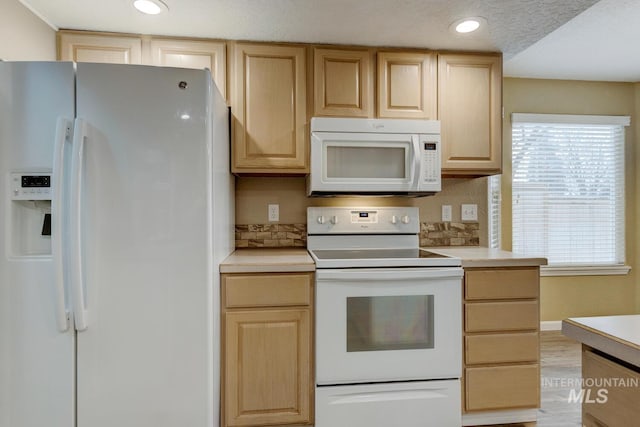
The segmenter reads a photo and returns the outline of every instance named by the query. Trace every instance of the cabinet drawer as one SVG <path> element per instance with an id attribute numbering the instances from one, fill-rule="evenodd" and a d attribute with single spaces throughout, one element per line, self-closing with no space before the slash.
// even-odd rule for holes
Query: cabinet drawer
<path id="1" fill-rule="evenodd" d="M 517 362 L 538 362 L 539 358 L 539 340 L 538 333 L 530 333 L 509 334 L 489 335 L 474 335 L 465 337 L 465 361 L 466 365 L 477 364 L 506 363 Z"/>
<path id="2" fill-rule="evenodd" d="M 312 300 L 312 274 L 266 274 L 262 275 L 223 275 L 223 302 L 227 308 L 244 307 L 283 306 L 310 305 Z"/>
<path id="3" fill-rule="evenodd" d="M 465 297 L 467 300 L 488 299 L 507 299 L 530 298 L 537 298 L 539 294 L 539 268 L 502 269 L 495 269 L 465 271 Z"/>
<path id="4" fill-rule="evenodd" d="M 518 330 L 537 330 L 539 327 L 539 311 L 537 301 L 518 301 L 514 302 L 471 303 L 465 303 L 465 332 L 482 332 Z"/>
<path id="5" fill-rule="evenodd" d="M 465 383 L 466 387 L 465 400 L 465 407 L 467 411 L 510 408 L 534 408 L 539 406 L 539 389 L 540 377 L 538 364 L 522 365 L 495 367 L 465 368 Z"/>
<path id="6" fill-rule="evenodd" d="M 585 380 L 592 378 L 587 384 L 592 383 L 594 387 L 585 387 L 585 399 L 583 403 L 583 413 L 588 412 L 595 420 L 592 425 L 617 426 L 626 426 L 637 425 L 640 414 L 640 408 L 638 404 L 640 400 L 640 387 L 635 386 L 640 382 L 640 373 L 619 364 L 590 351 L 582 351 L 582 375 Z M 609 384 L 605 383 L 607 379 L 616 379 Z"/>

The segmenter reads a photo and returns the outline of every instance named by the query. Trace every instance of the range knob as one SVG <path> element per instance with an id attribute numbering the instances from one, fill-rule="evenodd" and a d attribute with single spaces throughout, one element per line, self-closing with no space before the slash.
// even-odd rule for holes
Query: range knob
<path id="1" fill-rule="evenodd" d="M 320 215 L 319 217 L 318 215 L 317 222 L 320 224 L 324 224 L 325 222 L 325 217 L 322 215 Z"/>
<path id="2" fill-rule="evenodd" d="M 394 214 L 391 218 L 391 223 L 395 225 L 396 223 L 397 225 L 398 219 L 396 215 L 395 215 Z"/>
<path id="3" fill-rule="evenodd" d="M 403 224 L 409 224 L 410 220 L 410 217 L 406 215 L 402 216 L 401 220 Z"/>
<path id="4" fill-rule="evenodd" d="M 331 223 L 335 225 L 336 224 L 338 223 L 338 217 L 334 215 L 333 217 L 332 215 L 331 222 Z"/>

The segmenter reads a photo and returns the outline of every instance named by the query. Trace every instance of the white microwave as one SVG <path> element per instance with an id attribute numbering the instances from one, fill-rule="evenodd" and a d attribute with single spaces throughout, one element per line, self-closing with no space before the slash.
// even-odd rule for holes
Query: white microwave
<path id="1" fill-rule="evenodd" d="M 311 121 L 310 173 L 307 179 L 307 191 L 310 196 L 368 195 L 388 195 L 421 196 L 431 195 L 441 190 L 441 149 L 440 122 L 435 120 L 368 119 L 350 118 L 323 118 L 313 117 Z"/>

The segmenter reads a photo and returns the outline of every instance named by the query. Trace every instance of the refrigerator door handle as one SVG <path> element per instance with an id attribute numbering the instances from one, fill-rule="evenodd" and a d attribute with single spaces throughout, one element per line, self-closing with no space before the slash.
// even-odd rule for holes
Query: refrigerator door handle
<path id="1" fill-rule="evenodd" d="M 66 306 L 67 302 L 65 288 L 65 282 L 66 278 L 64 261 L 65 257 L 64 250 L 67 237 L 67 232 L 64 221 L 67 215 L 67 207 L 65 203 L 65 169 L 64 165 L 66 144 L 71 143 L 73 120 L 60 117 L 57 121 L 55 139 L 52 178 L 52 228 L 51 232 L 52 244 L 52 256 L 54 263 L 54 275 L 56 306 L 56 322 L 60 333 L 69 330 L 69 312 Z"/>
<path id="2" fill-rule="evenodd" d="M 71 165 L 69 230 L 70 242 L 70 263 L 69 267 L 73 300 L 75 327 L 78 331 L 86 330 L 88 326 L 85 293 L 83 270 L 82 243 L 82 185 L 84 154 L 84 145 L 87 138 L 87 123 L 81 119 L 76 119 L 74 128 Z"/>

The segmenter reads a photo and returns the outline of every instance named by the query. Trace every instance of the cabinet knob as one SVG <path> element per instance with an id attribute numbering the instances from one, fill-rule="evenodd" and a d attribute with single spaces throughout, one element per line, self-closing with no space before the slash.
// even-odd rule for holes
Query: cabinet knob
<path id="1" fill-rule="evenodd" d="M 391 223 L 393 224 L 397 224 L 398 220 L 397 216 L 393 215 L 391 218 Z"/>
<path id="2" fill-rule="evenodd" d="M 401 219 L 402 223 L 405 224 L 409 224 L 410 220 L 410 217 L 406 215 L 404 215 Z"/>
<path id="3" fill-rule="evenodd" d="M 317 218 L 317 222 L 320 224 L 324 224 L 325 222 L 325 217 L 321 215 Z"/>
<path id="4" fill-rule="evenodd" d="M 331 222 L 331 223 L 335 225 L 336 224 L 338 223 L 338 217 L 334 215 L 333 217 L 332 215 Z"/>

